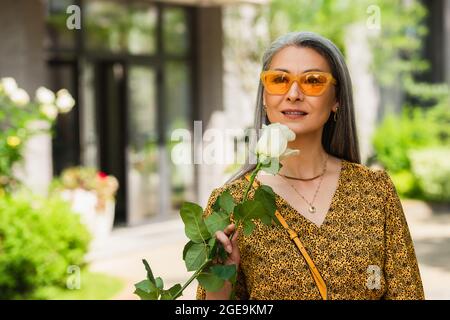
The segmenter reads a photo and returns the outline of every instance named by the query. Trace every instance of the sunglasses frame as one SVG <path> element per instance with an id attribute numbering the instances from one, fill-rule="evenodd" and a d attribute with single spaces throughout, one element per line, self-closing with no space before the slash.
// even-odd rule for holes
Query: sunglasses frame
<path id="1" fill-rule="evenodd" d="M 289 91 L 294 81 L 297 81 L 298 86 L 302 93 L 308 96 L 319 96 L 323 94 L 329 86 L 330 84 L 334 85 L 338 84 L 336 80 L 331 74 L 327 72 L 317 71 L 310 71 L 303 73 L 298 76 L 294 74 L 278 70 L 267 70 L 260 73 L 260 78 L 264 87 L 268 93 L 273 94 L 279 94 L 277 95 L 285 94 Z M 319 94 L 313 95 L 305 93 L 302 87 L 300 82 L 302 78 L 309 74 L 318 74 L 322 75 L 326 77 L 327 81 L 324 86 L 324 88 Z M 290 76 L 290 82 L 288 83 L 286 91 L 282 93 L 280 92 L 270 92 L 267 88 L 265 81 L 265 77 L 271 74 L 284 74 Z"/>

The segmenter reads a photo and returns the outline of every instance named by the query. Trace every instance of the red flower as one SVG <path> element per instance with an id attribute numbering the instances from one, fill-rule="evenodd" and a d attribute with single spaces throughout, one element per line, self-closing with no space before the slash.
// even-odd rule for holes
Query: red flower
<path id="1" fill-rule="evenodd" d="M 99 172 L 98 172 L 97 176 L 102 180 L 107 178 L 107 174 L 101 171 Z"/>

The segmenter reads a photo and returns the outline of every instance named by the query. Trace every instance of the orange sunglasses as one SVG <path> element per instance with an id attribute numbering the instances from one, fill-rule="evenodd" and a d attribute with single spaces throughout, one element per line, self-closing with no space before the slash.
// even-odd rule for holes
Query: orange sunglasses
<path id="1" fill-rule="evenodd" d="M 305 95 L 312 96 L 318 96 L 322 95 L 330 84 L 336 85 L 336 81 L 332 75 L 328 72 L 314 71 L 307 72 L 297 76 L 293 74 L 282 71 L 274 70 L 269 70 L 261 72 L 261 80 L 266 90 L 271 94 L 285 94 L 290 88 L 293 82 L 297 81 L 300 89 Z"/>

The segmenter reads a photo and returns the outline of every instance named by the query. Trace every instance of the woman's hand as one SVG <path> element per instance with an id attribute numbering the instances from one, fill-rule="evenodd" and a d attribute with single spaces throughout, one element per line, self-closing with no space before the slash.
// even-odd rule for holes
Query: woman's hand
<path id="1" fill-rule="evenodd" d="M 239 231 L 235 232 L 231 240 L 229 238 L 230 234 L 234 231 L 236 227 L 234 222 L 226 227 L 223 231 L 217 231 L 215 234 L 216 238 L 222 245 L 227 252 L 228 256 L 226 260 L 221 264 L 229 265 L 234 263 L 238 268 L 240 261 L 240 253 L 239 248 L 237 242 Z"/>
<path id="2" fill-rule="evenodd" d="M 214 262 L 226 265 L 236 264 L 236 270 L 238 269 L 240 261 L 240 253 L 237 242 L 239 231 L 234 232 L 231 242 L 229 238 L 228 238 L 235 229 L 235 224 L 230 224 L 222 231 L 217 231 L 215 234 L 216 238 L 222 245 L 228 253 L 227 259 L 222 262 L 216 261 Z M 228 300 L 231 294 L 232 286 L 229 281 L 225 281 L 223 288 L 217 292 L 212 292 L 206 291 L 206 300 Z"/>

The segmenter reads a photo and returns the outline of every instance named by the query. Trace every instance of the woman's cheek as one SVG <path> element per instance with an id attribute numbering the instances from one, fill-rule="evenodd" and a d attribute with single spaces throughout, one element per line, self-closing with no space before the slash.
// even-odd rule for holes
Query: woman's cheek
<path id="1" fill-rule="evenodd" d="M 266 106 L 271 109 L 277 109 L 279 105 L 282 101 L 283 100 L 283 96 L 270 95 L 270 96 L 267 95 L 265 99 L 266 102 Z"/>

